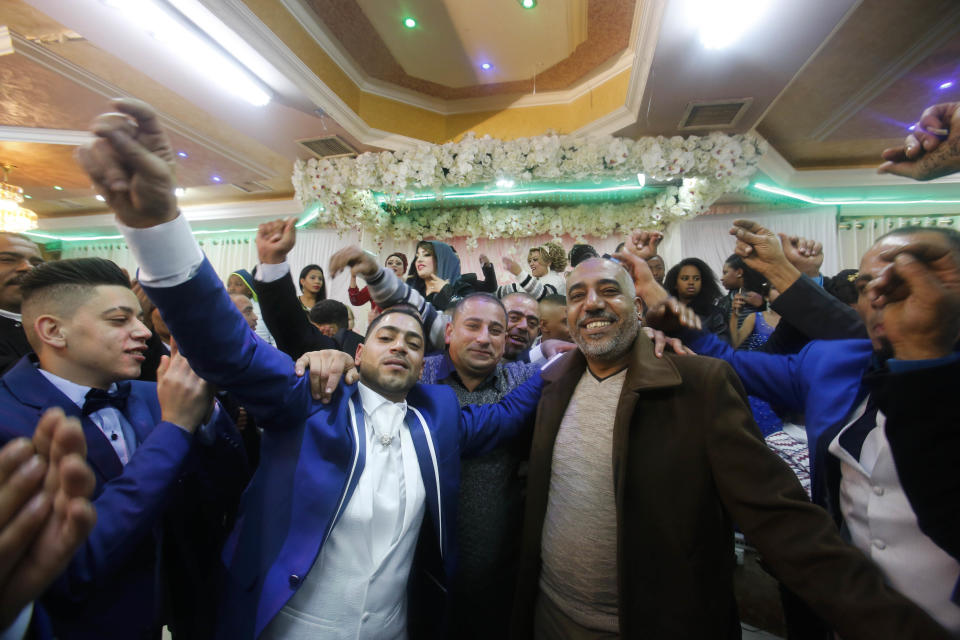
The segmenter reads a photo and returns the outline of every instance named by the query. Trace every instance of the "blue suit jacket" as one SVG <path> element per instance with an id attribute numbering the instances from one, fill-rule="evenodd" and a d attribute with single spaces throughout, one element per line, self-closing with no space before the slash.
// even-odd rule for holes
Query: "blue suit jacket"
<path id="1" fill-rule="evenodd" d="M 778 355 L 732 349 L 729 345 L 707 333 L 686 331 L 684 335 L 684 342 L 699 354 L 719 358 L 731 364 L 743 383 L 748 394 L 757 396 L 771 404 L 806 416 L 806 429 L 811 459 L 811 483 L 814 502 L 828 507 L 834 515 L 838 516 L 837 492 L 839 487 L 839 467 L 835 458 L 828 453 L 828 445 L 847 422 L 851 413 L 865 398 L 869 390 L 864 383 L 864 375 L 870 367 L 873 351 L 870 340 L 849 340 L 811 341 L 798 354 Z"/>
<path id="2" fill-rule="evenodd" d="M 195 438 L 173 423 L 162 422 L 155 383 L 134 381 L 124 414 L 136 434 L 138 447 L 125 468 L 101 430 L 37 370 L 28 357 L 22 358 L 0 381 L 0 445 L 16 437 L 31 437 L 42 412 L 51 407 L 61 407 L 67 415 L 80 419 L 87 443 L 87 460 L 97 478 L 93 499 L 98 522 L 61 577 L 51 587 L 42 599 L 58 637 L 131 638 L 150 636 L 159 626 L 158 612 L 157 573 L 158 524 L 179 491 L 181 476 L 189 470 Z M 215 427 L 219 443 L 239 452 L 239 435 L 223 411 Z"/>
<path id="3" fill-rule="evenodd" d="M 198 374 L 234 393 L 264 429 L 260 466 L 243 497 L 236 527 L 225 545 L 223 556 L 228 574 L 218 637 L 235 639 L 257 637 L 299 587 L 357 484 L 365 461 L 364 440 L 350 421 L 350 412 L 361 408 L 355 385 L 338 389 L 328 406 L 312 400 L 307 377 L 296 377 L 291 358 L 263 342 L 251 331 L 207 261 L 187 283 L 169 288 L 143 287 L 160 311 L 182 351 Z M 408 394 L 408 422 L 426 492 L 426 515 L 410 583 L 410 623 L 416 635 L 437 633 L 445 616 L 446 592 L 455 568 L 455 525 L 461 456 L 480 455 L 532 424 L 542 384 L 538 374 L 498 404 L 460 408 L 455 394 L 448 387 L 416 384 Z M 415 413 L 422 415 L 425 429 Z"/>

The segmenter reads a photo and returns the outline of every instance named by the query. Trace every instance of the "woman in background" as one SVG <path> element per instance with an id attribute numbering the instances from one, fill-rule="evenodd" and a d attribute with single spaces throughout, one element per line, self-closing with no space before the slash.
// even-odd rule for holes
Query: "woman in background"
<path id="1" fill-rule="evenodd" d="M 720 305 L 722 295 L 714 273 L 706 263 L 697 258 L 686 258 L 670 269 L 666 275 L 664 285 L 670 295 L 694 310 L 700 318 L 703 329 L 726 339 L 728 334 L 727 319 Z"/>

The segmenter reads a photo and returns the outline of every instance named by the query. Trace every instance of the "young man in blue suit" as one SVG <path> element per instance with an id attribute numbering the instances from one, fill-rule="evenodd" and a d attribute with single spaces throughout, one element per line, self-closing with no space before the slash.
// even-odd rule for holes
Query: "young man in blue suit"
<path id="1" fill-rule="evenodd" d="M 456 555 L 455 522 L 461 456 L 479 455 L 522 433 L 535 414 L 541 383 L 537 374 L 497 404 L 460 408 L 455 394 L 447 387 L 418 384 L 426 343 L 422 322 L 413 308 L 388 308 L 371 324 L 356 357 L 361 383 L 339 389 L 328 406 L 312 399 L 309 378 L 297 376 L 290 358 L 256 338 L 235 308 L 180 215 L 173 192 L 172 151 L 150 107 L 137 101 L 123 100 L 114 104 L 123 114 L 102 115 L 93 126 L 98 139 L 80 150 L 80 160 L 119 218 L 118 222 L 141 266 L 140 281 L 198 374 L 233 392 L 264 429 L 261 464 L 244 498 L 238 523 L 223 552 L 228 574 L 218 636 L 224 638 L 399 638 L 441 634 Z"/>
<path id="2" fill-rule="evenodd" d="M 191 372 L 183 356 L 176 356 L 162 364 L 159 383 L 136 382 L 150 332 L 139 320 L 140 306 L 125 275 L 114 263 L 97 258 L 46 263 L 33 269 L 21 282 L 24 324 L 37 361 L 25 356 L 0 380 L 0 442 L 32 436 L 40 414 L 54 406 L 81 421 L 87 447 L 87 460 L 95 474 L 94 505 L 100 517 L 90 536 L 43 599 L 58 638 L 138 638 L 156 635 L 165 621 L 178 631 L 178 637 L 203 637 L 212 620 L 197 589 L 210 589 L 214 564 L 205 559 L 223 542 L 215 530 L 224 513 L 214 511 L 220 486 L 239 494 L 244 466 L 239 437 L 229 420 L 220 419 L 197 432 L 210 408 L 209 388 Z M 159 585 L 167 585 L 178 600 L 165 599 Z M 207 548 L 190 555 L 190 546 L 206 540 Z M 218 461 L 205 470 L 207 453 Z M 197 519 L 204 512 L 218 523 Z M 189 518 L 189 533 L 180 529 Z M 162 572 L 158 558 L 166 556 Z"/>

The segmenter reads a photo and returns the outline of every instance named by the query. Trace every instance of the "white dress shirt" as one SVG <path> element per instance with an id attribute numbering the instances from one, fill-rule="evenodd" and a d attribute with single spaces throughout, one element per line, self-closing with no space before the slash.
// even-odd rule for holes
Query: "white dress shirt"
<path id="1" fill-rule="evenodd" d="M 913 601 L 953 634 L 960 638 L 960 607 L 949 600 L 960 575 L 960 565 L 919 529 L 916 517 L 900 483 L 889 444 L 884 432 L 885 416 L 878 411 L 876 425 L 866 436 L 858 458 L 841 446 L 841 437 L 866 411 L 868 400 L 864 400 L 850 421 L 832 441 L 829 447 L 830 453 L 839 459 L 841 468 L 840 507 L 853 543 L 877 564 L 892 587 Z"/>
<path id="2" fill-rule="evenodd" d="M 120 410 L 115 407 L 108 406 L 88 415 L 101 431 L 110 443 L 124 467 L 129 461 L 137 445 L 135 432 Z M 91 387 L 80 385 L 55 375 L 43 369 L 37 369 L 40 373 L 68 398 L 82 409 L 87 395 Z M 117 386 L 114 382 L 108 390 L 109 394 L 115 392 Z"/>
<path id="3" fill-rule="evenodd" d="M 358 392 L 364 415 L 363 435 L 366 462 L 356 487 L 340 518 L 330 533 L 311 569 L 296 592 L 263 632 L 263 640 L 354 639 L 386 640 L 406 638 L 407 622 L 406 588 L 425 508 L 425 490 L 411 436 L 405 421 L 407 403 L 393 403 L 361 383 Z"/>

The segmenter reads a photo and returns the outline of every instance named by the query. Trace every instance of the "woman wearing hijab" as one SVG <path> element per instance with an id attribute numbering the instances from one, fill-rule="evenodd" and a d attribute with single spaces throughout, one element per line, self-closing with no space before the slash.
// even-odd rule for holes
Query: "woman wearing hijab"
<path id="1" fill-rule="evenodd" d="M 258 297 L 253 286 L 253 278 L 250 272 L 244 269 L 238 269 L 230 274 L 227 281 L 226 286 L 228 293 L 244 295 L 251 300 L 254 308 L 254 312 L 258 318 L 263 318 L 259 303 Z M 275 345 L 275 341 L 268 329 L 265 322 L 259 321 L 254 332 L 269 344 Z"/>

